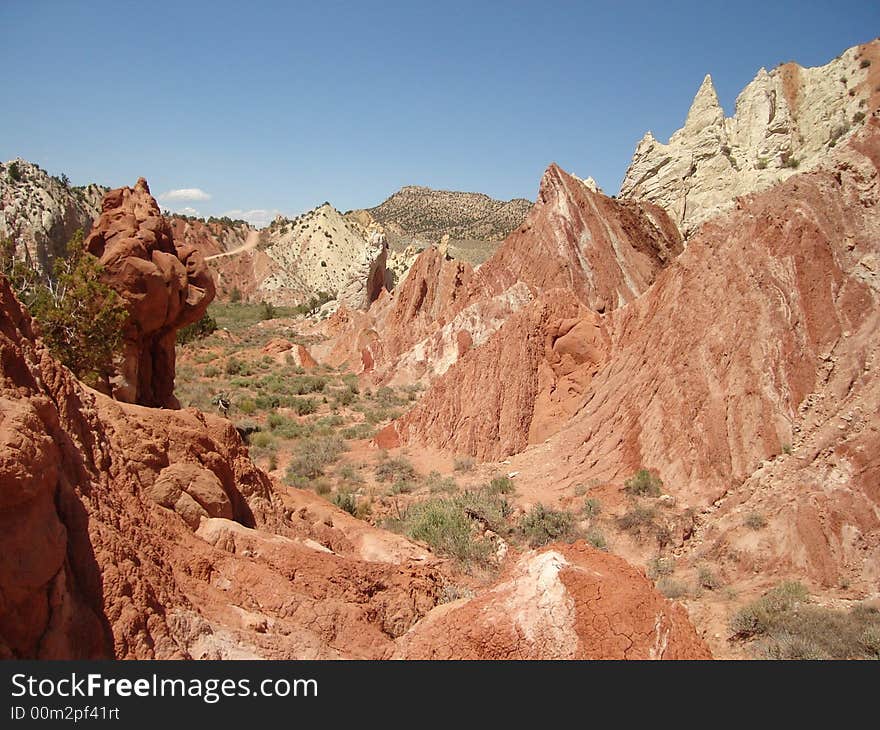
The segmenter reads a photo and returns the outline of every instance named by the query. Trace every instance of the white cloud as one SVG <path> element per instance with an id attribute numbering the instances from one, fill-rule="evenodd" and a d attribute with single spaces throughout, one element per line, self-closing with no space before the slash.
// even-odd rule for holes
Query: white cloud
<path id="1" fill-rule="evenodd" d="M 210 200 L 212 196 L 200 188 L 185 188 L 170 190 L 160 195 L 159 199 L 165 201 L 205 201 Z"/>
<path id="2" fill-rule="evenodd" d="M 281 211 L 276 209 L 269 210 L 265 209 L 258 209 L 246 210 L 234 209 L 221 214 L 232 219 L 242 219 L 254 226 L 259 228 L 267 226 L 277 215 L 281 214 Z"/>
<path id="3" fill-rule="evenodd" d="M 192 216 L 200 216 L 199 210 L 189 206 L 185 207 L 181 208 L 178 212 L 185 215 Z"/>

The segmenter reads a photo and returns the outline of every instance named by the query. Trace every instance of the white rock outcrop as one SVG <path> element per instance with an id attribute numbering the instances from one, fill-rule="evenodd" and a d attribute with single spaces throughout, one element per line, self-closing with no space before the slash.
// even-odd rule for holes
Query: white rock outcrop
<path id="1" fill-rule="evenodd" d="M 382 289 L 388 286 L 386 266 L 388 251 L 388 245 L 385 234 L 380 230 L 373 230 L 363 248 L 359 259 L 350 274 L 350 278 L 340 291 L 337 298 L 340 304 L 344 304 L 350 308 L 364 310 L 378 297 Z"/>
<path id="2" fill-rule="evenodd" d="M 15 255 L 41 271 L 50 270 L 55 257 L 64 252 L 66 245 L 77 229 L 82 229 L 84 236 L 89 233 L 93 220 L 98 217 L 102 200 L 106 189 L 94 184 L 84 187 L 75 187 L 60 179 L 51 176 L 37 165 L 22 159 L 0 163 L 0 240 L 11 240 L 15 245 Z"/>
<path id="3" fill-rule="evenodd" d="M 871 65 L 880 64 L 880 40 L 851 48 L 823 67 L 805 68 L 793 63 L 782 64 L 768 73 L 763 67 L 737 98 L 735 115 L 725 118 L 710 76 L 705 77 L 695 97 L 684 125 L 664 144 L 648 132 L 639 143 L 620 190 L 620 197 L 648 200 L 664 208 L 687 237 L 700 223 L 731 207 L 738 196 L 764 189 L 795 173 L 813 167 L 842 139 L 863 123 L 864 119 L 876 110 L 876 84 L 868 79 L 878 70 Z"/>

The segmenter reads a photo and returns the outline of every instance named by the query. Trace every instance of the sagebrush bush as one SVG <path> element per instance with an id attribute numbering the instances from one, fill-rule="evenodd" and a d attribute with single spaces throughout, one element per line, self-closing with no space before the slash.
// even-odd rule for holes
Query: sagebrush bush
<path id="1" fill-rule="evenodd" d="M 640 469 L 636 474 L 625 482 L 624 490 L 628 493 L 637 496 L 644 496 L 655 497 L 661 495 L 663 483 L 659 478 L 646 469 Z"/>
<path id="2" fill-rule="evenodd" d="M 316 478 L 323 475 L 325 467 L 337 460 L 340 455 L 347 448 L 341 437 L 335 436 L 316 437 L 304 439 L 297 444 L 293 459 L 287 470 L 288 482 L 300 487 L 303 481 Z"/>
<path id="3" fill-rule="evenodd" d="M 492 479 L 489 485 L 489 489 L 493 492 L 500 494 L 510 494 L 514 493 L 515 489 L 513 482 L 507 475 L 498 475 Z"/>
<path id="4" fill-rule="evenodd" d="M 451 556 L 464 564 L 476 564 L 485 563 L 492 555 L 492 544 L 481 538 L 462 501 L 458 499 L 438 498 L 428 500 L 411 506 L 407 511 L 402 521 L 403 532 L 411 538 L 427 543 L 431 548 L 439 553 Z"/>
<path id="5" fill-rule="evenodd" d="M 375 473 L 376 479 L 383 482 L 404 481 L 413 481 L 417 475 L 415 468 L 407 459 L 401 456 L 401 457 L 390 458 L 380 462 L 375 469 Z"/>
<path id="6" fill-rule="evenodd" d="M 572 535 L 574 523 L 573 516 L 570 512 L 550 509 L 541 504 L 537 504 L 527 513 L 520 518 L 517 527 L 520 534 L 527 540 L 529 545 L 534 548 L 542 546 L 554 541 L 564 540 Z"/>

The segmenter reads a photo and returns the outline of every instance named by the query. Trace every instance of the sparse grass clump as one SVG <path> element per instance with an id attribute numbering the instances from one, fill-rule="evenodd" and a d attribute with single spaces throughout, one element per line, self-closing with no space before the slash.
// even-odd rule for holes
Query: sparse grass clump
<path id="1" fill-rule="evenodd" d="M 454 478 L 450 476 L 444 477 L 437 471 L 431 471 L 424 481 L 425 485 L 431 493 L 446 492 L 454 492 L 458 490 L 458 486 Z"/>
<path id="2" fill-rule="evenodd" d="M 573 515 L 569 512 L 550 509 L 539 503 L 520 519 L 517 527 L 518 531 L 527 541 L 530 546 L 534 548 L 542 546 L 554 541 L 563 541 L 572 536 L 574 524 Z"/>
<path id="3" fill-rule="evenodd" d="M 636 474 L 625 482 L 624 490 L 628 493 L 637 496 L 642 496 L 655 497 L 660 495 L 662 490 L 662 481 L 656 476 L 646 469 L 640 469 Z"/>
<path id="4" fill-rule="evenodd" d="M 767 520 L 763 515 L 757 512 L 751 512 L 744 518 L 744 525 L 750 529 L 755 530 L 759 530 L 767 526 Z"/>
<path id="5" fill-rule="evenodd" d="M 731 629 L 739 639 L 758 639 L 756 647 L 760 656 L 772 659 L 880 659 L 880 611 L 873 607 L 858 605 L 848 611 L 830 609 L 810 604 L 808 594 L 804 586 L 793 581 L 781 584 L 738 611 L 731 620 Z"/>
<path id="6" fill-rule="evenodd" d="M 721 587 L 721 583 L 710 568 L 707 566 L 703 565 L 698 567 L 697 572 L 697 582 L 699 587 L 709 590 L 714 590 Z"/>
<path id="7" fill-rule="evenodd" d="M 475 467 L 475 460 L 468 456 L 463 457 L 459 457 L 454 460 L 453 470 L 457 472 L 469 472 Z"/>
<path id="8" fill-rule="evenodd" d="M 639 532 L 644 528 L 655 525 L 654 520 L 657 511 L 652 507 L 635 506 L 616 520 L 619 528 L 630 533 Z"/>
<path id="9" fill-rule="evenodd" d="M 675 569 L 674 559 L 670 558 L 666 558 L 658 555 L 652 558 L 648 563 L 646 572 L 649 578 L 653 580 L 672 575 Z"/>
<path id="10" fill-rule="evenodd" d="M 489 485 L 489 490 L 494 493 L 501 494 L 512 494 L 516 491 L 512 480 L 505 475 L 498 475 L 492 479 Z"/>
<path id="11" fill-rule="evenodd" d="M 688 592 L 685 585 L 668 577 L 664 577 L 657 581 L 656 586 L 657 590 L 664 596 L 669 599 L 677 599 L 686 596 Z"/>
<path id="12" fill-rule="evenodd" d="M 374 437 L 376 434 L 376 430 L 370 423 L 358 423 L 343 430 L 342 433 L 344 438 L 351 440 L 369 439 Z"/>
<path id="13" fill-rule="evenodd" d="M 295 486 L 301 486 L 308 480 L 323 476 L 325 467 L 337 460 L 340 455 L 347 448 L 344 442 L 339 436 L 334 436 L 317 437 L 305 439 L 298 443 L 293 459 L 287 470 L 287 482 Z"/>
<path id="14" fill-rule="evenodd" d="M 411 481 L 415 479 L 417 475 L 415 468 L 405 457 L 394 457 L 382 461 L 375 467 L 375 475 L 377 480 L 384 482 L 407 481 Z"/>
<path id="15" fill-rule="evenodd" d="M 603 533 L 597 527 L 590 527 L 587 531 L 583 538 L 595 548 L 601 550 L 607 550 L 607 542 Z"/>

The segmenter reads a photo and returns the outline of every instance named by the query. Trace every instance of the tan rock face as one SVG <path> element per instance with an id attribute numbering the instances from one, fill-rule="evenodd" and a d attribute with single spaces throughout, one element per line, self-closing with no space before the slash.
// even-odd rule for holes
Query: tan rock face
<path id="1" fill-rule="evenodd" d="M 691 626 L 683 609 L 662 599 L 644 576 L 619 558 L 593 549 L 582 542 L 573 545 L 553 546 L 522 556 L 507 577 L 481 596 L 438 607 L 400 639 L 396 656 L 404 658 L 473 660 L 504 659 L 558 660 L 563 659 L 709 659 L 710 653 Z"/>
<path id="2" fill-rule="evenodd" d="M 820 163 L 834 147 L 859 127 L 878 107 L 872 67 L 880 61 L 880 40 L 846 50 L 841 56 L 822 67 L 804 68 L 793 63 L 784 64 L 768 73 L 763 68 L 737 98 L 735 115 L 725 118 L 710 77 L 706 76 L 695 98 L 683 128 L 674 133 L 666 145 L 657 141 L 649 131 L 639 143 L 620 190 L 621 197 L 651 201 L 665 209 L 688 237 L 700 223 L 733 206 L 736 197 L 759 191 Z"/>
<path id="3" fill-rule="evenodd" d="M 390 287 L 386 267 L 388 248 L 387 240 L 383 232 L 375 230 L 370 234 L 357 263 L 350 272 L 349 277 L 342 287 L 337 297 L 339 304 L 355 309 L 367 309 L 379 296 L 382 290 Z"/>
<path id="4" fill-rule="evenodd" d="M 0 164 L 0 240 L 10 240 L 16 244 L 16 256 L 41 272 L 50 273 L 55 258 L 64 253 L 66 245 L 78 229 L 87 235 L 94 219 L 100 214 L 102 198 L 107 189 L 96 185 L 73 187 L 49 175 L 37 165 L 20 159 Z M 11 174 L 14 168 L 18 170 L 18 181 Z"/>
<path id="5" fill-rule="evenodd" d="M 215 293 L 214 282 L 201 254 L 194 246 L 175 243 L 168 221 L 162 216 L 145 180 L 141 177 L 134 188 L 121 188 L 108 192 L 102 204 L 102 212 L 86 241 L 87 250 L 98 257 L 105 270 L 105 279 L 123 298 L 130 316 L 124 333 L 122 360 L 117 373 L 111 380 L 113 397 L 119 400 L 143 405 L 175 408 L 179 406 L 173 394 L 176 334 L 178 329 L 199 319 L 205 312 Z"/>

